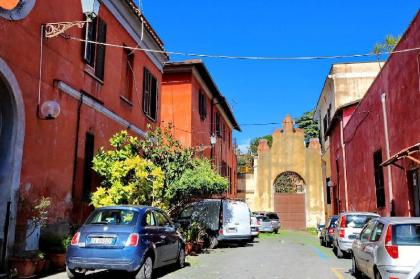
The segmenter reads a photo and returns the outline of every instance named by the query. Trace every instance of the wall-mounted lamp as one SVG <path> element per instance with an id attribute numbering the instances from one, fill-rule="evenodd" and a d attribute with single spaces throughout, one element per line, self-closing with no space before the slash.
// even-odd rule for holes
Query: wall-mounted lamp
<path id="1" fill-rule="evenodd" d="M 47 120 L 51 120 L 56 119 L 59 115 L 61 110 L 60 107 L 59 103 L 53 100 L 50 100 L 46 101 L 40 106 L 39 111 L 39 117 L 42 119 Z"/>
<path id="2" fill-rule="evenodd" d="M 47 38 L 52 38 L 62 34 L 67 30 L 75 26 L 79 28 L 83 28 L 85 24 L 92 21 L 96 17 L 97 17 L 102 0 L 81 0 L 82 10 L 83 14 L 85 15 L 87 20 L 85 21 L 61 22 L 53 23 L 49 23 L 45 24 L 44 35 Z"/>
<path id="3" fill-rule="evenodd" d="M 333 187 L 334 185 L 335 184 L 331 181 L 328 181 L 327 184 L 328 187 Z"/>
<path id="4" fill-rule="evenodd" d="M 212 135 L 210 137 L 210 143 L 213 147 L 216 143 L 217 141 L 217 138 L 213 132 Z"/>

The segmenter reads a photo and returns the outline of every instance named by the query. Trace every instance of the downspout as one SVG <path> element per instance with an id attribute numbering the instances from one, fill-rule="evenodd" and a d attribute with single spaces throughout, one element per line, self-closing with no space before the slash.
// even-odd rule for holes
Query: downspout
<path id="1" fill-rule="evenodd" d="M 214 120 L 214 99 L 216 98 L 212 98 L 211 101 L 211 113 L 210 130 L 210 135 L 214 134 L 213 126 Z M 211 145 L 211 154 L 210 158 L 213 163 L 214 153 L 214 145 Z"/>
<path id="2" fill-rule="evenodd" d="M 341 117 L 340 124 L 340 132 L 341 144 L 343 160 L 343 171 L 344 183 L 345 201 L 345 206 L 347 212 L 348 210 L 348 198 L 347 179 L 346 158 L 345 144 L 344 141 L 344 133 L 343 129 L 344 129 L 343 121 L 343 117 Z"/>
<path id="3" fill-rule="evenodd" d="M 78 149 L 79 141 L 80 128 L 80 124 L 81 106 L 82 108 L 84 94 L 82 93 L 80 97 L 77 111 L 76 130 L 74 154 L 73 167 L 72 186 L 72 191 L 73 211 L 74 209 L 74 202 L 76 186 L 76 179 L 78 163 L 77 162 Z M 74 215 L 74 210 L 73 213 Z"/>
<path id="4" fill-rule="evenodd" d="M 387 161 L 390 157 L 390 150 L 389 139 L 388 124 L 386 108 L 386 93 L 381 94 L 382 113 L 383 113 L 384 127 L 385 141 L 386 155 Z M 390 209 L 389 208 L 390 216 L 391 216 L 395 215 L 393 211 L 393 190 L 392 175 L 390 166 L 387 166 L 388 184 L 389 203 Z"/>

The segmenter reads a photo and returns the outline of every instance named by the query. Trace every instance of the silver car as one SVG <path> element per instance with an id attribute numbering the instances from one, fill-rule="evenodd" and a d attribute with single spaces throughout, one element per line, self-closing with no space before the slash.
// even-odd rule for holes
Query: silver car
<path id="1" fill-rule="evenodd" d="M 354 240 L 356 239 L 356 235 L 360 233 L 365 224 L 372 219 L 380 217 L 377 213 L 363 212 L 343 212 L 338 217 L 337 225 L 334 231 L 333 250 L 338 258 L 343 258 L 344 254 L 349 255 L 351 254 L 352 245 Z"/>
<path id="2" fill-rule="evenodd" d="M 257 216 L 257 218 L 259 226 L 259 231 L 262 232 L 270 232 L 270 233 L 274 232 L 274 228 L 273 228 L 271 220 L 266 216 Z"/>
<path id="3" fill-rule="evenodd" d="M 352 246 L 353 253 L 352 258 L 352 272 L 357 277 L 364 274 L 370 278 L 378 279 L 381 278 L 394 278 L 405 279 L 420 259 L 420 218 L 400 217 L 383 217 L 371 221 L 366 225 Z"/>

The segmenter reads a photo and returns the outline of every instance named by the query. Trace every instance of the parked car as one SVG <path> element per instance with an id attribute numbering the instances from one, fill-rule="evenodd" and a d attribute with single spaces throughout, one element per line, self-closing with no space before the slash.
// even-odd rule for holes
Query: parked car
<path id="1" fill-rule="evenodd" d="M 271 220 L 266 216 L 257 216 L 258 223 L 260 226 L 260 232 L 270 232 L 270 233 L 274 232 L 274 229 Z"/>
<path id="2" fill-rule="evenodd" d="M 342 258 L 345 254 L 347 255 L 351 254 L 352 245 L 355 239 L 356 239 L 356 235 L 360 233 L 365 224 L 372 219 L 380 217 L 377 213 L 361 212 L 345 212 L 340 214 L 339 213 L 337 226 L 334 231 L 333 250 L 337 256 L 337 257 Z"/>
<path id="3" fill-rule="evenodd" d="M 408 276 L 407 279 L 420 279 L 420 260 L 415 266 Z"/>
<path id="4" fill-rule="evenodd" d="M 371 221 L 364 227 L 357 239 L 353 244 L 352 267 L 352 273 L 359 277 L 362 273 L 372 279 L 387 278 L 394 278 L 405 279 L 420 260 L 420 218 L 400 217 L 383 217 Z"/>
<path id="5" fill-rule="evenodd" d="M 272 223 L 273 230 L 276 234 L 277 233 L 281 226 L 280 221 L 280 219 L 277 213 L 275 212 L 269 212 L 259 211 L 253 213 L 257 216 L 267 216 L 270 220 Z"/>
<path id="6" fill-rule="evenodd" d="M 183 209 L 177 219 L 177 221 L 183 228 L 187 228 L 193 221 L 197 221 L 204 225 L 210 238 L 209 248 L 215 248 L 219 242 L 234 242 L 244 244 L 252 240 L 251 229 L 251 214 L 247 204 L 245 202 L 225 199 L 206 199 L 189 205 Z"/>
<path id="7" fill-rule="evenodd" d="M 257 217 L 253 215 L 251 215 L 251 228 L 252 242 L 254 239 L 255 238 L 259 236 L 259 231 L 260 225 L 258 223 Z"/>
<path id="8" fill-rule="evenodd" d="M 185 263 L 184 243 L 170 218 L 160 209 L 147 206 L 111 206 L 97 209 L 90 215 L 85 223 L 73 237 L 67 251 L 66 260 L 66 270 L 69 278 L 79 278 L 84 276 L 87 270 L 96 270 L 101 269 L 123 271 L 128 272 L 139 279 L 148 279 L 152 278 L 153 269 L 170 264 L 177 263 L 179 267 L 183 267 Z"/>
<path id="9" fill-rule="evenodd" d="M 339 215 L 335 215 L 331 217 L 330 217 L 327 222 L 324 228 L 322 228 L 320 236 L 320 242 L 321 246 L 330 247 L 332 245 L 334 237 L 334 231 L 337 224 L 338 216 Z"/>

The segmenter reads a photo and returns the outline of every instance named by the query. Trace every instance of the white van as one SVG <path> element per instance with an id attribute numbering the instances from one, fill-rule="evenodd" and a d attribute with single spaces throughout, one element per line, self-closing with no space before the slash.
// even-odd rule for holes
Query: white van
<path id="1" fill-rule="evenodd" d="M 245 202 L 225 199 L 206 199 L 189 205 L 181 212 L 176 221 L 178 223 L 185 228 L 189 226 L 194 221 L 198 221 L 206 226 L 207 233 L 210 237 L 210 248 L 215 248 L 219 242 L 238 242 L 244 244 L 252 240 L 251 227 L 251 214 L 248 206 Z"/>

